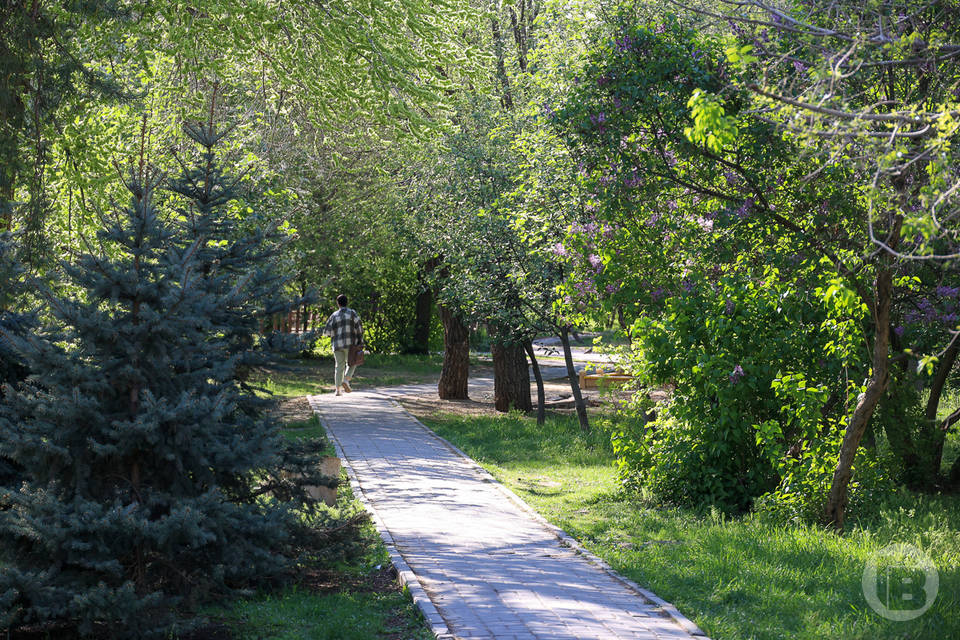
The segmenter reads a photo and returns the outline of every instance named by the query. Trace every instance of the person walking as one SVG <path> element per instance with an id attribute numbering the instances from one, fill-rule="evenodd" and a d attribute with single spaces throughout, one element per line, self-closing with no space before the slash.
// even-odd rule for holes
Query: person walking
<path id="1" fill-rule="evenodd" d="M 341 396 L 341 390 L 351 393 L 352 389 L 349 383 L 356 369 L 356 365 L 348 366 L 350 347 L 354 345 L 363 346 L 363 332 L 359 314 L 347 306 L 348 302 L 346 295 L 340 294 L 336 300 L 339 308 L 328 318 L 323 331 L 323 335 L 331 336 L 335 365 L 335 377 L 336 395 Z"/>

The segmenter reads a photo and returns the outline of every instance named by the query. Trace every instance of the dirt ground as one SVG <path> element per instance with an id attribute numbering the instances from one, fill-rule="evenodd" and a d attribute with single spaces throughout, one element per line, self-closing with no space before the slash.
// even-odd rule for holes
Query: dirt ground
<path id="1" fill-rule="evenodd" d="M 442 400 L 437 396 L 436 386 L 438 378 L 422 383 L 422 388 L 413 388 L 403 395 L 397 398 L 404 407 L 416 417 L 423 417 L 441 413 L 468 416 L 497 415 L 494 405 L 494 393 L 492 384 L 479 389 L 475 386 L 470 388 L 470 400 Z M 311 417 L 312 411 L 306 397 L 282 399 L 275 411 L 283 423 L 307 420 Z M 573 397 L 570 386 L 566 379 L 545 381 L 544 386 L 547 410 L 559 412 L 573 412 L 573 408 L 564 406 L 556 407 L 551 405 L 555 402 Z M 613 404 L 613 399 L 607 395 L 601 395 L 597 389 L 582 390 L 589 406 L 594 407 Z M 471 378 L 493 378 L 493 370 L 487 367 L 471 367 Z M 531 392 L 536 406 L 536 384 L 531 381 Z M 363 390 L 362 385 L 355 385 L 356 390 Z"/>
<path id="2" fill-rule="evenodd" d="M 286 398 L 280 401 L 274 411 L 282 423 L 286 424 L 291 422 L 306 421 L 314 414 L 305 395 L 304 397 Z"/>

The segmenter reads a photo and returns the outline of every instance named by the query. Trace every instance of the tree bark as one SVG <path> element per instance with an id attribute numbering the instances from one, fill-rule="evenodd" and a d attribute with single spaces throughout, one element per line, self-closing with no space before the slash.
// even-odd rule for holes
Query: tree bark
<path id="1" fill-rule="evenodd" d="M 940 402 L 945 384 L 960 352 L 960 332 L 951 341 L 944 353 L 934 379 L 931 384 L 930 393 L 925 412 L 925 418 L 935 439 L 933 453 L 930 462 L 934 477 L 939 478 L 941 469 L 943 449 L 946 433 L 939 425 L 935 425 Z"/>
<path id="2" fill-rule="evenodd" d="M 491 16 L 491 28 L 493 36 L 493 41 L 497 67 L 497 75 L 502 86 L 501 103 L 504 108 L 508 110 L 512 110 L 513 106 L 512 92 L 507 74 L 505 68 L 503 39 L 498 18 L 495 14 Z"/>
<path id="3" fill-rule="evenodd" d="M 408 349 L 409 353 L 425 355 L 429 353 L 429 343 L 433 306 L 433 295 L 432 290 L 428 287 L 424 287 L 417 296 L 416 301 L 414 326 L 412 339 L 412 343 Z"/>
<path id="4" fill-rule="evenodd" d="M 418 274 L 418 285 L 420 289 L 416 299 L 415 314 L 412 342 L 408 349 L 409 353 L 425 355 L 429 353 L 429 343 L 434 302 L 434 292 L 430 284 L 430 277 L 442 261 L 437 255 L 427 260 L 420 268 Z"/>
<path id="5" fill-rule="evenodd" d="M 563 326 L 559 332 L 564 352 L 564 356 L 568 375 L 575 403 L 578 418 L 581 429 L 586 433 L 590 430 L 586 408 L 579 384 L 579 378 L 573 362 L 569 338 L 569 326 Z"/>
<path id="6" fill-rule="evenodd" d="M 14 189 L 13 178 L 9 177 L 10 184 L 0 187 L 0 233 L 11 231 L 13 223 L 13 209 Z M 6 169 L 12 172 L 14 169 Z"/>
<path id="7" fill-rule="evenodd" d="M 947 479 L 947 489 L 956 491 L 960 489 L 960 457 L 953 464 Z"/>
<path id="8" fill-rule="evenodd" d="M 888 352 L 890 331 L 890 312 L 892 293 L 893 268 L 885 264 L 877 273 L 875 284 L 874 317 L 876 334 L 873 346 L 872 375 L 865 390 L 859 397 L 846 429 L 831 487 L 821 518 L 824 524 L 829 524 L 839 531 L 843 529 L 845 512 L 848 502 L 848 488 L 852 475 L 852 466 L 864 432 L 888 384 L 889 364 Z"/>
<path id="9" fill-rule="evenodd" d="M 444 357 L 440 380 L 438 384 L 438 394 L 441 399 L 468 399 L 467 385 L 469 368 L 469 331 L 459 316 L 444 305 L 440 305 L 439 309 L 444 331 Z"/>
<path id="10" fill-rule="evenodd" d="M 523 411 L 532 411 L 530 392 L 529 372 L 523 345 L 519 343 L 512 343 L 502 344 L 495 341 L 491 346 L 491 352 L 493 357 L 495 410 L 502 412 L 508 412 L 511 408 Z"/>
<path id="11" fill-rule="evenodd" d="M 514 37 L 517 48 L 517 59 L 521 72 L 526 72 L 527 68 L 528 40 L 526 13 L 526 3 L 520 2 L 520 14 L 519 19 L 513 7 L 508 7 Z"/>
<path id="12" fill-rule="evenodd" d="M 537 412 L 537 424 L 541 426 L 545 423 L 545 392 L 543 378 L 535 354 L 532 343 L 529 339 L 524 342 L 524 348 L 530 361 L 536 382 L 538 403 Z"/>

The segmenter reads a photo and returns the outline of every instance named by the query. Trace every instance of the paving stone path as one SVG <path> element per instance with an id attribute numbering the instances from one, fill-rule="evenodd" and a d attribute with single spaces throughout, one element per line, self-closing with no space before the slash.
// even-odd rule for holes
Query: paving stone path
<path id="1" fill-rule="evenodd" d="M 577 542 L 533 512 L 522 501 L 451 444 L 437 436 L 388 397 L 377 393 L 357 392 L 338 397 L 330 393 L 308 398 L 333 439 L 353 484 L 354 493 L 366 504 L 406 585 L 438 638 L 486 638 L 505 640 L 627 639 L 632 640 L 704 640 L 702 632 L 668 603 L 620 577 L 599 560 L 577 546 Z"/>

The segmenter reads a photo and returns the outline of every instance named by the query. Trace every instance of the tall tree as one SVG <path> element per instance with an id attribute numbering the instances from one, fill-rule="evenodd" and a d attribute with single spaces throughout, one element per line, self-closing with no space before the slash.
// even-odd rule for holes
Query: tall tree
<path id="1" fill-rule="evenodd" d="M 124 180 L 132 201 L 98 235 L 100 250 L 63 267 L 76 297 L 41 289 L 45 312 L 55 321 L 42 330 L 20 335 L 0 328 L 34 375 L 20 385 L 4 384 L 0 416 L 0 455 L 23 468 L 23 481 L 0 489 L 0 530 L 6 543 L 0 553 L 1 625 L 67 623 L 86 636 L 101 632 L 117 638 L 153 637 L 170 633 L 170 605 L 200 600 L 277 575 L 291 560 L 291 540 L 303 524 L 294 510 L 314 504 L 304 490 L 284 476 L 283 471 L 301 473 L 312 483 L 335 484 L 336 479 L 319 477 L 315 451 L 286 444 L 276 421 L 266 411 L 270 403 L 243 385 L 243 367 L 261 361 L 278 345 L 273 337 L 257 338 L 261 318 L 272 311 L 291 307 L 281 299 L 283 278 L 272 271 L 273 243 L 261 233 L 242 233 L 228 210 L 234 183 L 221 172 L 213 148 L 222 137 L 209 122 L 186 131 L 202 149 L 196 166 L 185 162 L 183 176 L 171 186 L 186 197 L 180 210 L 160 212 L 155 205 L 155 191 L 162 179 L 141 155 Z"/>
<path id="2" fill-rule="evenodd" d="M 957 224 L 960 219 L 960 176 L 957 172 L 956 140 L 960 139 L 960 67 L 956 62 L 960 49 L 960 8 L 954 0 L 915 3 L 902 1 L 877 4 L 848 0 L 841 2 L 812 2 L 804 6 L 786 7 L 764 2 L 747 3 L 721 2 L 717 8 L 703 12 L 726 17 L 734 26 L 739 42 L 728 50 L 728 56 L 744 70 L 744 84 L 782 130 L 859 172 L 870 209 L 865 221 L 871 242 L 879 248 L 872 262 L 874 275 L 868 291 L 861 295 L 874 324 L 870 379 L 849 418 L 822 520 L 842 529 L 855 457 L 873 416 L 891 384 L 891 367 L 905 356 L 895 352 L 892 336 L 897 289 L 893 281 L 912 269 L 909 262 L 953 259 L 958 255 Z M 949 370 L 955 359 L 947 357 L 941 365 Z M 938 355 L 949 356 L 949 345 Z"/>

